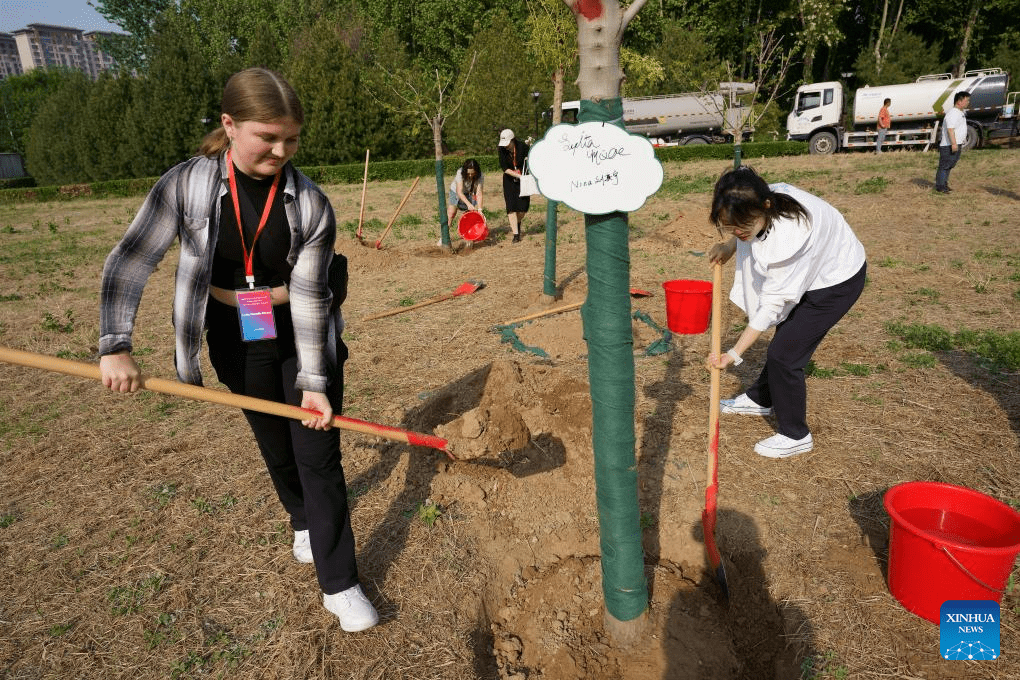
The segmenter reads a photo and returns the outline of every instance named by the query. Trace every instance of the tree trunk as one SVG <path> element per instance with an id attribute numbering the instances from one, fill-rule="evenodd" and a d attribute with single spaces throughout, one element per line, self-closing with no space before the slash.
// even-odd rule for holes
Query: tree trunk
<path id="1" fill-rule="evenodd" d="M 556 125 L 560 123 L 562 119 L 562 105 L 565 74 L 565 65 L 558 66 L 553 75 L 553 83 L 554 87 L 552 107 L 552 125 Z"/>
<path id="2" fill-rule="evenodd" d="M 961 41 L 955 75 L 961 78 L 966 71 L 966 66 L 969 54 L 970 40 L 973 34 L 981 7 L 981 0 L 975 0 L 971 8 Z"/>
<path id="3" fill-rule="evenodd" d="M 874 52 L 876 67 L 876 74 L 880 76 L 882 64 L 882 58 L 881 47 L 887 19 L 889 0 L 884 0 L 881 20 L 879 30 L 875 42 Z"/>
<path id="4" fill-rule="evenodd" d="M 604 625 L 614 644 L 625 647 L 640 641 L 648 624 L 648 592 L 641 539 L 634 426 L 635 400 L 634 362 L 629 289 L 629 230 L 626 213 L 616 212 L 604 215 L 585 215 L 587 256 L 588 294 L 582 310 L 583 328 L 589 355 L 589 375 L 593 414 L 593 448 L 605 606 Z M 620 89 L 623 76 L 619 58 L 621 38 L 628 22 L 646 2 L 635 0 L 623 11 L 617 0 L 564 0 L 577 17 L 579 54 L 580 120 L 623 125 Z"/>
<path id="5" fill-rule="evenodd" d="M 579 71 L 577 82 L 581 90 L 581 98 L 597 102 L 603 99 L 619 97 L 624 74 L 620 64 L 619 53 L 624 29 L 623 14 L 618 2 L 611 0 L 604 2 L 600 0 L 575 0 L 567 3 L 577 17 L 579 57 Z"/>
<path id="6" fill-rule="evenodd" d="M 806 46 L 804 51 L 803 70 L 803 78 L 806 83 L 814 82 L 813 73 L 815 46 Z"/>
<path id="7" fill-rule="evenodd" d="M 558 231 L 557 218 L 557 201 L 547 199 L 545 241 L 545 260 L 543 282 L 543 293 L 548 301 L 556 300 L 557 291 L 556 279 L 557 245 L 557 235 Z M 553 84 L 552 119 L 550 123 L 554 126 L 560 124 L 562 117 L 562 104 L 565 67 L 559 64 L 553 75 Z"/>
<path id="8" fill-rule="evenodd" d="M 429 120 L 433 133 L 438 209 L 438 215 L 440 223 L 441 241 L 441 247 L 447 250 L 451 248 L 450 226 L 447 215 L 447 210 L 442 145 L 442 128 L 444 121 L 441 114 L 437 114 Z"/>

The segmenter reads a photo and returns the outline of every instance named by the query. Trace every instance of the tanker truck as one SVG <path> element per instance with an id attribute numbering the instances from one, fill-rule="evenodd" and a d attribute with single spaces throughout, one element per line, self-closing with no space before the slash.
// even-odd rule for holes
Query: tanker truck
<path id="1" fill-rule="evenodd" d="M 733 143 L 733 128 L 739 125 L 742 131 L 742 140 L 748 139 L 754 128 L 746 124 L 750 109 L 739 102 L 739 96 L 754 93 L 754 83 L 722 82 L 718 91 L 622 98 L 624 126 L 629 133 L 647 136 L 655 146 L 669 146 L 720 143 Z M 562 123 L 576 123 L 580 105 L 579 100 L 562 103 Z"/>
<path id="2" fill-rule="evenodd" d="M 838 150 L 875 149 L 878 114 L 886 98 L 891 99 L 890 113 L 892 125 L 883 142 L 883 149 L 921 147 L 926 150 L 939 144 L 939 125 L 945 112 L 953 106 L 954 95 L 960 91 L 971 92 L 971 100 L 966 112 L 969 131 L 962 148 L 981 147 L 991 138 L 1016 136 L 1018 120 L 1016 106 L 1017 92 L 1007 93 L 1009 74 L 997 68 L 967 71 L 962 78 L 947 73 L 921 76 L 913 83 L 858 88 L 854 94 L 852 115 L 845 127 L 841 120 L 845 105 L 841 82 L 826 82 L 802 85 L 797 90 L 793 109 L 787 118 L 788 140 L 808 141 L 811 154 L 830 154 Z"/>

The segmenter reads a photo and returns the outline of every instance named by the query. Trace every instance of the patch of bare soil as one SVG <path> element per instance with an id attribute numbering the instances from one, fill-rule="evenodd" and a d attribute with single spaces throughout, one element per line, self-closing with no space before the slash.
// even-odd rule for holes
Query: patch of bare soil
<path id="1" fill-rule="evenodd" d="M 0 678 L 283 678 L 589 680 L 976 678 L 988 680 L 1020 677 L 1020 596 L 1012 585 L 1002 600 L 1002 658 L 990 663 L 940 660 L 938 628 L 903 609 L 886 587 L 889 521 L 881 502 L 888 487 L 911 479 L 957 483 L 1020 505 L 1020 375 L 991 368 L 964 351 L 912 349 L 890 330 L 890 322 L 1004 334 L 1020 328 L 1020 252 L 1015 241 L 1019 150 L 964 154 L 948 198 L 931 192 L 934 156 L 910 153 L 750 160 L 760 170 L 823 196 L 844 212 L 869 251 L 868 285 L 860 302 L 819 347 L 807 385 L 814 452 L 779 462 L 758 457 L 752 445 L 774 431 L 768 418 L 724 416 L 720 430 L 718 539 L 729 589 L 728 600 L 706 567 L 701 521 L 705 492 L 709 377 L 703 366 L 708 336 L 673 336 L 669 353 L 650 352 L 663 335 L 640 317 L 634 319 L 635 425 L 644 565 L 650 593 L 646 627 L 635 646 L 620 647 L 605 628 L 586 345 L 579 310 L 541 316 L 502 332 L 509 321 L 585 300 L 583 218 L 560 209 L 556 301 L 543 296 L 544 202 L 534 200 L 523 243 L 510 243 L 505 216 L 490 214 L 488 239 L 467 249 L 456 237 L 452 253 L 437 247 L 436 196 L 421 183 L 380 250 L 371 226 L 362 245 L 352 234 L 360 212 L 361 186 L 328 187 L 341 227 L 338 248 L 350 258 L 345 415 L 448 438 L 455 455 L 347 432 L 341 442 L 362 580 L 383 619 L 377 628 L 351 636 L 323 609 L 312 569 L 291 559 L 291 532 L 242 415 L 229 409 L 150 393 L 115 395 L 88 381 L 0 364 L 0 651 Z M 97 285 L 102 262 L 141 199 L 0 206 L 0 344 L 95 363 Z M 704 254 L 717 236 L 707 223 L 708 193 L 681 194 L 674 186 L 710 185 L 725 163 L 667 164 L 667 186 L 631 217 L 631 285 L 652 292 L 630 307 L 665 327 L 662 281 L 711 276 Z M 153 275 L 139 311 L 135 352 L 151 375 L 174 376 L 169 314 L 175 253 Z M 365 219 L 387 224 L 410 183 L 369 185 Z M 762 367 L 766 337 L 723 380 L 723 396 L 737 395 Z M 372 321 L 365 317 L 442 295 L 473 279 L 486 286 L 463 296 Z M 724 347 L 738 336 L 745 319 L 727 302 L 722 317 Z M 220 387 L 206 364 L 207 385 Z"/>

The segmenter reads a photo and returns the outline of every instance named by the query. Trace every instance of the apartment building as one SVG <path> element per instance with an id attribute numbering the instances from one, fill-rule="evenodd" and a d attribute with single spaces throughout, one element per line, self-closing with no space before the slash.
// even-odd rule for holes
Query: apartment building
<path id="1" fill-rule="evenodd" d="M 23 71 L 19 57 L 17 45 L 14 36 L 8 33 L 0 33 L 0 79 L 21 74 Z"/>
<path id="2" fill-rule="evenodd" d="M 87 33 L 75 28 L 33 23 L 12 33 L 16 48 L 21 73 L 37 68 L 63 67 L 79 70 L 95 80 L 101 71 L 115 68 L 116 64 L 110 56 L 100 50 L 97 38 L 115 34 L 95 31 Z M 2 36 L 7 34 L 0 34 L 0 50 L 3 50 Z M 0 65 L 0 77 L 7 76 Z"/>

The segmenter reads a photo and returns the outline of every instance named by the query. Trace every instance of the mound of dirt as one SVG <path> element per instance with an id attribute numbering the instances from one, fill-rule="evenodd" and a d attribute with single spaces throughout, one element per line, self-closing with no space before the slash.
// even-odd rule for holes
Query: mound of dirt
<path id="1" fill-rule="evenodd" d="M 728 611 L 714 598 L 720 593 L 705 570 L 701 540 L 691 526 L 662 528 L 662 546 L 646 548 L 646 569 L 651 598 L 646 622 L 653 634 L 644 637 L 639 649 L 616 649 L 605 631 L 598 520 L 587 508 L 596 507 L 590 434 L 591 408 L 588 385 L 552 365 L 500 359 L 470 377 L 439 389 L 408 417 L 409 422 L 425 424 L 450 419 L 435 426 L 435 432 L 452 442 L 457 462 L 441 464 L 432 484 L 433 501 L 446 510 L 455 507 L 466 516 L 468 530 L 476 536 L 487 572 L 481 607 L 487 612 L 499 677 L 505 680 L 551 680 L 640 678 L 736 678 L 753 669 L 761 677 L 774 677 L 786 627 L 775 605 L 759 592 L 761 583 L 730 583 L 741 592 L 741 606 Z M 735 534 L 741 524 L 722 518 Z M 763 628 L 748 628 L 750 621 L 763 621 Z M 736 573 L 749 572 L 743 563 Z"/>

